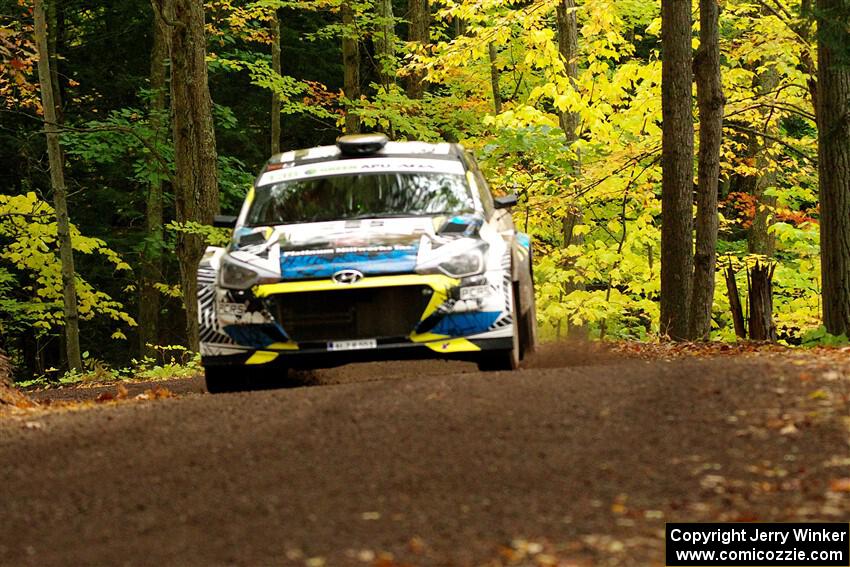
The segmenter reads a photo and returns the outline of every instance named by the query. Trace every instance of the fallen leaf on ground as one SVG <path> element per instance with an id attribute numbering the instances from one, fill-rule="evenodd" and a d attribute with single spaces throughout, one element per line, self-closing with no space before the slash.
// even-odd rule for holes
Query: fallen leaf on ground
<path id="1" fill-rule="evenodd" d="M 416 554 L 422 554 L 426 549 L 426 545 L 423 539 L 417 536 L 412 537 L 408 544 L 411 551 Z"/>
<path id="2" fill-rule="evenodd" d="M 795 425 L 794 423 L 790 423 L 784 427 L 780 430 L 780 434 L 785 435 L 792 435 L 798 433 L 798 429 Z"/>
<path id="3" fill-rule="evenodd" d="M 114 401 L 116 399 L 114 395 L 110 392 L 102 392 L 95 398 L 95 402 L 101 403 L 110 401 Z"/>
<path id="4" fill-rule="evenodd" d="M 176 397 L 176 395 L 167 388 L 158 386 L 152 389 L 148 389 L 144 392 L 135 396 L 135 399 L 140 400 L 149 400 L 164 399 Z"/>

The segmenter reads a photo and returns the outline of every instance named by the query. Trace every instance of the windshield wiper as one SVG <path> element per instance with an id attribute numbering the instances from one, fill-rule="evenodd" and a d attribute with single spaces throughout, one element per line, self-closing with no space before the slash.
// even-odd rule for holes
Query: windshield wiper
<path id="1" fill-rule="evenodd" d="M 453 211 L 443 211 L 431 213 L 426 213 L 430 216 L 458 216 L 471 215 L 476 212 L 473 210 L 455 210 Z"/>
<path id="2" fill-rule="evenodd" d="M 404 218 L 411 217 L 420 216 L 420 214 L 414 213 L 363 213 L 363 214 L 352 216 L 347 217 L 340 220 L 355 220 L 370 219 L 393 218 Z"/>

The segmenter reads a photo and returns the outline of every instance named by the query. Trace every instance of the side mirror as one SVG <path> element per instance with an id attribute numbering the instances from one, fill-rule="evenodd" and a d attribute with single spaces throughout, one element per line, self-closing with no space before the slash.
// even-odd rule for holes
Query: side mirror
<path id="1" fill-rule="evenodd" d="M 224 228 L 229 228 L 233 229 L 236 225 L 237 217 L 229 215 L 215 215 L 213 222 L 213 227 Z"/>
<path id="2" fill-rule="evenodd" d="M 518 199 L 517 195 L 512 193 L 512 194 L 494 198 L 494 207 L 497 209 L 503 209 L 511 207 L 518 203 Z"/>

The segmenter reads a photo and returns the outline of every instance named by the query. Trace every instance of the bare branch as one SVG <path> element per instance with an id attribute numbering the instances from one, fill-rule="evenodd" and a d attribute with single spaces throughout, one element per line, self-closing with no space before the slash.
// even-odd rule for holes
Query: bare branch
<path id="1" fill-rule="evenodd" d="M 743 125 L 743 124 L 733 121 L 727 121 L 724 127 L 740 132 L 751 134 L 774 142 L 782 146 L 791 152 L 800 157 L 813 164 L 817 163 L 815 159 L 800 150 L 789 144 L 784 140 L 778 137 L 767 134 L 761 131 Z"/>
<path id="2" fill-rule="evenodd" d="M 792 23 L 790 13 L 786 19 L 777 9 L 777 8 L 767 3 L 766 0 L 756 0 L 757 3 L 785 24 L 790 31 L 794 34 L 802 45 L 805 51 L 810 55 L 812 54 L 812 46 L 810 41 L 802 35 L 801 31 Z M 807 69 L 807 71 L 812 71 L 812 69 Z"/>

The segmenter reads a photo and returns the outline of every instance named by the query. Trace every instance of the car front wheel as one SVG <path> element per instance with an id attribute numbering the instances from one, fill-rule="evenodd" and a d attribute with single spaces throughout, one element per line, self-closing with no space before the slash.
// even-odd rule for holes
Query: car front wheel
<path id="1" fill-rule="evenodd" d="M 523 361 L 526 356 L 535 352 L 537 348 L 538 344 L 536 313 L 536 302 L 532 298 L 531 305 L 522 307 L 526 307 L 525 312 L 519 315 L 520 354 Z M 521 295 L 515 289 L 515 297 Z"/>
<path id="2" fill-rule="evenodd" d="M 483 352 L 478 362 L 478 367 L 480 371 L 511 371 L 519 368 L 521 356 L 520 331 L 520 324 L 518 318 L 518 295 L 515 285 L 513 290 L 512 313 L 512 346 L 510 349 L 487 351 Z"/>
<path id="3" fill-rule="evenodd" d="M 257 366 L 205 366 L 205 379 L 208 392 L 214 394 L 278 388 L 286 387 L 288 374 L 287 369 L 278 367 L 268 368 Z"/>

